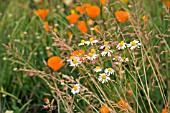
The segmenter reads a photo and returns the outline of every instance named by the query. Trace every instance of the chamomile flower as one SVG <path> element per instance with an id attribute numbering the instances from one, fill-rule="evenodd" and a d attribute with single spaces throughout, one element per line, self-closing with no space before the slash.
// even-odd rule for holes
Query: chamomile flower
<path id="1" fill-rule="evenodd" d="M 123 41 L 121 41 L 117 46 L 116 48 L 119 50 L 127 48 L 126 47 L 126 43 Z"/>
<path id="2" fill-rule="evenodd" d="M 89 41 L 85 41 L 84 43 L 88 45 L 90 44 L 93 45 L 93 44 L 98 42 L 98 40 L 94 40 L 93 38 L 90 38 Z"/>
<path id="3" fill-rule="evenodd" d="M 101 72 L 102 70 L 102 69 L 100 66 L 96 66 L 96 68 L 92 69 L 96 72 Z"/>
<path id="4" fill-rule="evenodd" d="M 81 61 L 79 57 L 77 57 L 71 56 L 70 59 L 67 60 L 67 62 L 70 62 L 70 66 L 77 66 L 82 63 L 81 62 Z"/>
<path id="5" fill-rule="evenodd" d="M 71 91 L 74 95 L 75 94 L 80 92 L 80 85 L 79 84 L 75 84 L 72 89 Z"/>
<path id="6" fill-rule="evenodd" d="M 133 41 L 129 43 L 131 44 L 127 44 L 127 47 L 130 47 L 130 50 L 132 50 L 136 48 L 136 47 L 139 48 L 140 48 L 141 44 L 142 43 L 138 43 L 140 42 L 136 40 Z"/>
<path id="7" fill-rule="evenodd" d="M 100 49 L 104 49 L 106 47 L 110 49 L 110 46 L 107 44 L 110 43 L 106 41 L 105 40 L 104 45 L 101 46 Z"/>
<path id="8" fill-rule="evenodd" d="M 110 58 L 111 54 L 112 53 L 114 52 L 111 50 L 108 49 L 110 48 L 105 47 L 104 51 L 100 54 L 103 56 L 104 56 L 108 55 Z"/>
<path id="9" fill-rule="evenodd" d="M 86 57 L 87 59 L 92 61 L 97 58 L 98 54 L 90 52 L 87 56 L 86 54 Z"/>
<path id="10" fill-rule="evenodd" d="M 77 45 L 80 46 L 81 46 L 85 44 L 85 40 L 81 40 L 81 42 Z"/>
<path id="11" fill-rule="evenodd" d="M 114 69 L 110 68 L 107 68 L 103 71 L 109 76 L 112 74 L 114 74 Z"/>
<path id="12" fill-rule="evenodd" d="M 104 73 L 100 74 L 98 75 L 100 75 L 98 79 L 99 81 L 103 83 L 108 82 L 109 79 L 110 81 L 110 77 L 108 76 Z"/>
<path id="13" fill-rule="evenodd" d="M 121 59 L 121 56 L 115 55 L 117 56 L 114 56 L 113 60 L 118 61 Z"/>
<path id="14" fill-rule="evenodd" d="M 128 58 L 124 57 L 123 57 L 118 61 L 123 62 L 128 62 L 130 60 Z"/>

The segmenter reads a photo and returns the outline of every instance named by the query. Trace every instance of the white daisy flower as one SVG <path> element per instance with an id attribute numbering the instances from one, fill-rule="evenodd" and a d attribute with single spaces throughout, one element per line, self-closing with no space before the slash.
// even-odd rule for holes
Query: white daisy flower
<path id="1" fill-rule="evenodd" d="M 103 46 L 100 47 L 100 49 L 104 49 L 106 47 L 110 49 L 110 46 L 107 44 L 110 42 L 105 41 Z"/>
<path id="2" fill-rule="evenodd" d="M 68 66 L 77 66 L 82 63 L 81 62 L 81 61 L 79 57 L 77 57 L 71 56 L 69 60 L 68 58 L 67 62 L 70 62 L 70 65 Z"/>
<path id="3" fill-rule="evenodd" d="M 96 68 L 92 69 L 96 72 L 101 72 L 102 70 L 102 69 L 100 66 L 96 66 Z"/>
<path id="4" fill-rule="evenodd" d="M 100 54 L 103 56 L 108 55 L 110 58 L 111 54 L 112 53 L 114 52 L 112 50 L 108 50 L 110 49 L 106 47 L 102 53 Z"/>
<path id="5" fill-rule="evenodd" d="M 80 46 L 81 46 L 85 44 L 85 40 L 81 40 L 81 42 L 77 45 Z"/>
<path id="6" fill-rule="evenodd" d="M 112 74 L 114 74 L 114 69 L 110 68 L 107 68 L 103 71 L 109 76 Z"/>
<path id="7" fill-rule="evenodd" d="M 98 40 L 94 40 L 93 38 L 90 38 L 89 41 L 85 41 L 84 43 L 88 45 L 90 44 L 93 45 L 93 44 L 98 42 Z"/>
<path id="8" fill-rule="evenodd" d="M 87 59 L 92 61 L 93 60 L 97 58 L 98 54 L 94 53 L 91 53 L 91 52 L 87 55 L 86 56 Z"/>
<path id="9" fill-rule="evenodd" d="M 126 47 L 126 43 L 123 42 L 125 41 L 121 41 L 117 46 L 116 48 L 119 50 L 121 49 L 125 49 Z"/>
<path id="10" fill-rule="evenodd" d="M 108 82 L 109 79 L 110 81 L 110 77 L 108 76 L 104 73 L 100 74 L 98 75 L 100 75 L 98 79 L 99 81 L 103 83 Z"/>
<path id="11" fill-rule="evenodd" d="M 72 89 L 71 91 L 74 95 L 75 94 L 80 92 L 80 85 L 79 84 L 75 84 Z"/>
<path id="12" fill-rule="evenodd" d="M 121 59 L 121 56 L 115 55 L 117 56 L 114 56 L 113 60 L 118 61 Z"/>
<path id="13" fill-rule="evenodd" d="M 131 44 L 127 44 L 127 47 L 130 47 L 130 50 L 132 50 L 136 48 L 136 47 L 139 48 L 140 48 L 141 44 L 142 43 L 138 43 L 140 42 L 136 40 L 133 41 L 129 43 Z"/>
<path id="14" fill-rule="evenodd" d="M 128 58 L 124 57 L 119 60 L 121 62 L 128 62 L 130 60 Z"/>

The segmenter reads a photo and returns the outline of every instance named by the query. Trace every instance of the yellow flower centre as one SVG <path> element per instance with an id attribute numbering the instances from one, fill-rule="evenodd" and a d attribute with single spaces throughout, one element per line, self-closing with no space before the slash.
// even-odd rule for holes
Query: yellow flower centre
<path id="1" fill-rule="evenodd" d="M 109 42 L 105 41 L 104 44 L 104 45 L 108 45 Z"/>
<path id="2" fill-rule="evenodd" d="M 104 73 L 102 76 L 102 79 L 106 79 L 106 75 Z"/>
<path id="3" fill-rule="evenodd" d="M 109 49 L 107 47 L 103 50 L 106 52 L 109 52 Z"/>
<path id="4" fill-rule="evenodd" d="M 93 38 L 90 38 L 89 41 L 92 42 L 93 42 Z"/>
<path id="5" fill-rule="evenodd" d="M 74 57 L 72 56 L 70 56 L 70 60 L 73 60 Z"/>
<path id="6" fill-rule="evenodd" d="M 142 15 L 142 20 L 146 22 L 147 20 L 148 22 L 148 18 L 145 14 L 143 17 Z"/>
<path id="7" fill-rule="evenodd" d="M 78 56 L 82 56 L 82 53 L 79 53 Z"/>
<path id="8" fill-rule="evenodd" d="M 137 45 L 135 44 L 137 43 L 133 41 L 131 44 L 133 46 Z"/>
<path id="9" fill-rule="evenodd" d="M 84 43 L 85 41 L 86 40 L 81 40 L 81 43 Z"/>
<path id="10" fill-rule="evenodd" d="M 88 56 L 91 57 L 93 56 L 93 53 L 89 53 Z"/>
<path id="11" fill-rule="evenodd" d="M 114 57 L 117 59 L 120 57 L 117 55 Z"/>
<path id="12" fill-rule="evenodd" d="M 79 87 L 75 86 L 73 87 L 74 91 L 77 91 L 79 89 L 77 88 Z"/>
<path id="13" fill-rule="evenodd" d="M 111 71 L 112 69 L 113 68 L 108 68 L 108 71 Z"/>
<path id="14" fill-rule="evenodd" d="M 96 69 L 99 70 L 100 68 L 100 66 L 96 66 Z"/>
<path id="15" fill-rule="evenodd" d="M 123 46 L 124 45 L 124 41 L 121 41 L 119 45 L 119 46 Z"/>
<path id="16" fill-rule="evenodd" d="M 75 10 L 72 9 L 71 12 L 71 14 L 75 14 Z"/>
<path id="17" fill-rule="evenodd" d="M 77 64 L 78 63 L 77 59 L 73 59 L 73 64 Z"/>
<path id="18" fill-rule="evenodd" d="M 123 57 L 122 60 L 125 60 L 125 57 Z"/>
<path id="19" fill-rule="evenodd" d="M 98 33 L 99 27 L 97 24 L 94 28 L 95 32 Z"/>
<path id="20" fill-rule="evenodd" d="M 95 49 L 91 49 L 91 53 L 95 53 L 96 52 Z"/>
<path id="21" fill-rule="evenodd" d="M 56 32 L 58 31 L 57 28 L 53 28 L 53 31 Z"/>

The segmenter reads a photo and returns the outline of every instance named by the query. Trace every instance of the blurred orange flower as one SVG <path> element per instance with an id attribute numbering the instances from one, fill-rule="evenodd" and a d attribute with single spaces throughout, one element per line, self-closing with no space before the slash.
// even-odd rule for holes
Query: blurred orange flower
<path id="1" fill-rule="evenodd" d="M 83 56 L 85 53 L 85 51 L 83 50 L 75 50 L 72 54 L 72 56 Z"/>
<path id="2" fill-rule="evenodd" d="M 167 8 L 170 8 L 170 0 L 165 3 L 165 4 Z"/>
<path id="3" fill-rule="evenodd" d="M 115 14 L 117 20 L 121 23 L 124 23 L 127 19 L 128 21 L 129 15 L 129 13 L 124 11 L 116 11 Z"/>
<path id="4" fill-rule="evenodd" d="M 103 105 L 100 109 L 100 113 L 109 113 L 109 108 L 105 105 Z"/>
<path id="5" fill-rule="evenodd" d="M 162 113 L 167 113 L 167 110 L 166 109 L 162 109 Z"/>
<path id="6" fill-rule="evenodd" d="M 77 6 L 76 9 L 76 11 L 81 13 L 84 14 L 85 13 L 85 9 L 84 6 Z"/>
<path id="7" fill-rule="evenodd" d="M 95 27 L 94 25 L 94 30 L 97 34 L 99 31 L 100 27 L 101 26 L 97 25 Z"/>
<path id="8" fill-rule="evenodd" d="M 72 14 L 66 17 L 66 19 L 72 24 L 76 24 L 78 20 L 79 16 L 80 15 L 74 14 Z"/>
<path id="9" fill-rule="evenodd" d="M 41 19 L 45 20 L 45 19 L 48 14 L 50 10 L 49 9 L 43 10 L 45 9 L 39 9 L 36 11 L 36 15 L 40 17 Z"/>
<path id="10" fill-rule="evenodd" d="M 91 7 L 87 7 L 86 10 L 88 16 L 93 19 L 99 16 L 100 12 L 100 8 L 97 6 L 89 6 Z"/>
<path id="11" fill-rule="evenodd" d="M 67 32 L 68 38 L 71 38 L 72 34 L 71 32 Z"/>
<path id="12" fill-rule="evenodd" d="M 78 6 L 76 7 L 76 11 L 81 13 L 84 14 L 86 12 L 85 9 L 90 7 L 92 5 L 87 3 L 85 4 L 81 5 L 83 6 Z"/>
<path id="13" fill-rule="evenodd" d="M 54 57 L 49 58 L 47 62 L 47 65 L 53 69 L 55 71 L 59 70 L 60 68 L 64 66 L 64 62 L 63 64 L 62 59 L 57 56 L 52 56 Z"/>
<path id="14" fill-rule="evenodd" d="M 149 21 L 148 20 L 148 16 L 144 15 L 143 17 L 142 15 L 142 20 L 145 22 Z"/>
<path id="15" fill-rule="evenodd" d="M 118 106 L 119 104 L 123 109 L 128 108 L 128 107 L 127 103 L 123 100 L 121 100 L 118 102 Z"/>
<path id="16" fill-rule="evenodd" d="M 83 8 L 87 8 L 91 7 L 91 4 L 87 3 L 83 5 L 85 7 Z"/>
<path id="17" fill-rule="evenodd" d="M 106 4 L 106 0 L 100 0 L 101 3 L 104 7 Z"/>
<path id="18" fill-rule="evenodd" d="M 82 33 L 86 33 L 87 31 L 86 23 L 83 21 L 79 21 L 78 23 L 78 27 L 79 29 Z"/>
<path id="19" fill-rule="evenodd" d="M 51 31 L 50 30 L 50 28 L 48 22 L 44 22 L 44 27 L 47 32 Z"/>

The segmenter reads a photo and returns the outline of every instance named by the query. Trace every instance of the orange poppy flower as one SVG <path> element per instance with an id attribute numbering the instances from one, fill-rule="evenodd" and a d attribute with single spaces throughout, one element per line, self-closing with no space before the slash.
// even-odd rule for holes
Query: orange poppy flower
<path id="1" fill-rule="evenodd" d="M 76 11 L 81 13 L 84 14 L 86 12 L 85 9 L 90 7 L 92 5 L 88 4 L 83 4 L 85 5 L 79 6 L 76 7 Z"/>
<path id="2" fill-rule="evenodd" d="M 36 11 L 36 15 L 40 17 L 41 19 L 45 20 L 45 19 L 49 12 L 49 9 L 43 10 L 44 9 L 39 9 Z"/>
<path id="3" fill-rule="evenodd" d="M 47 32 L 51 31 L 50 30 L 50 28 L 48 22 L 44 22 L 44 27 Z"/>
<path id="4" fill-rule="evenodd" d="M 109 113 L 109 108 L 105 105 L 103 105 L 100 109 L 100 113 Z"/>
<path id="5" fill-rule="evenodd" d="M 116 11 L 115 14 L 117 20 L 121 23 L 124 23 L 127 19 L 128 21 L 129 15 L 129 13 L 124 11 Z"/>
<path id="6" fill-rule="evenodd" d="M 85 51 L 83 50 L 75 50 L 72 54 L 72 56 L 83 56 L 85 53 Z"/>
<path id="7" fill-rule="evenodd" d="M 76 9 L 76 11 L 81 13 L 84 14 L 85 12 L 85 8 L 82 6 L 77 6 Z"/>
<path id="8" fill-rule="evenodd" d="M 86 23 L 83 21 L 79 21 L 78 23 L 78 27 L 79 29 L 82 33 L 86 33 L 87 31 Z"/>
<path id="9" fill-rule="evenodd" d="M 72 24 L 76 24 L 78 20 L 79 16 L 80 15 L 74 14 L 72 14 L 66 17 L 66 19 Z"/>
<path id="10" fill-rule="evenodd" d="M 104 7 L 106 4 L 106 0 L 100 0 L 101 3 Z"/>
<path id="11" fill-rule="evenodd" d="M 167 8 L 170 8 L 170 0 L 165 3 L 165 4 Z"/>
<path id="12" fill-rule="evenodd" d="M 83 5 L 85 7 L 83 8 L 87 8 L 91 7 L 91 4 L 87 3 Z"/>
<path id="13" fill-rule="evenodd" d="M 167 110 L 166 109 L 162 109 L 162 113 L 167 113 Z"/>
<path id="14" fill-rule="evenodd" d="M 44 102 L 48 104 L 50 102 L 48 98 L 46 98 L 48 97 L 44 98 Z"/>
<path id="15" fill-rule="evenodd" d="M 127 103 L 123 100 L 121 100 L 118 102 L 118 106 L 119 104 L 123 109 L 128 108 L 128 107 Z"/>
<path id="16" fill-rule="evenodd" d="M 99 16 L 100 12 L 100 8 L 97 6 L 89 6 L 91 7 L 87 7 L 86 10 L 88 16 L 93 19 Z"/>
<path id="17" fill-rule="evenodd" d="M 60 68 L 64 66 L 64 62 L 63 64 L 62 59 L 57 56 L 52 56 L 54 57 L 49 58 L 47 62 L 47 65 L 53 69 L 55 71 L 59 70 Z"/>

